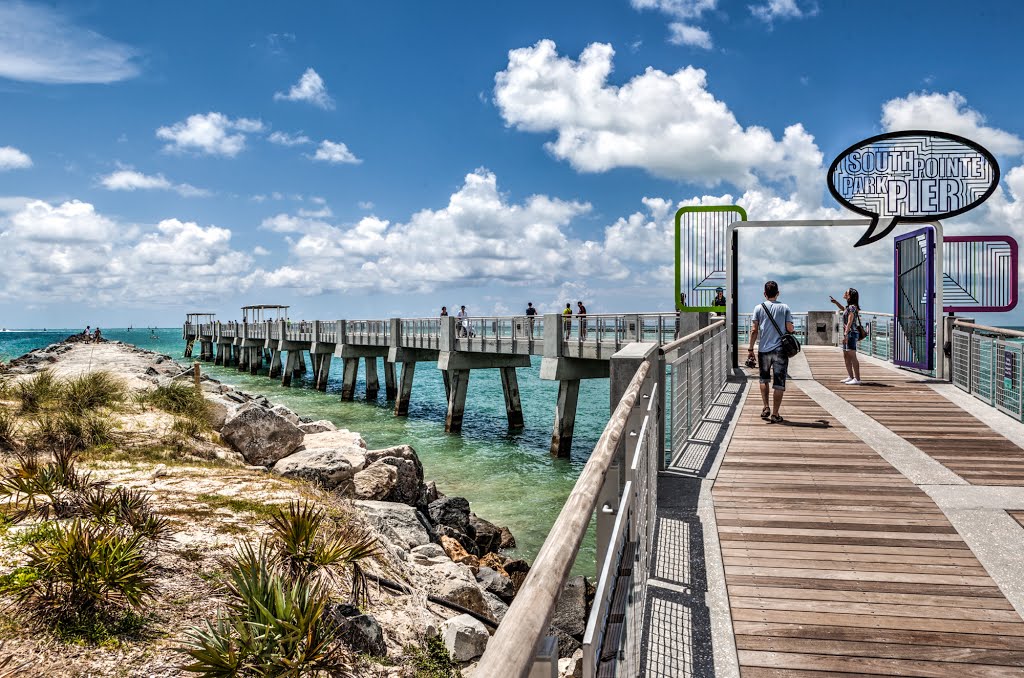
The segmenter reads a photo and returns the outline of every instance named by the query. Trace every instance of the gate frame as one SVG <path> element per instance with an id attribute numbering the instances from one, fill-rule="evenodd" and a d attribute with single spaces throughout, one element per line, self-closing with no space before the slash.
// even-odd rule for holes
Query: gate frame
<path id="1" fill-rule="evenodd" d="M 925 238 L 926 247 L 930 247 L 932 251 L 926 253 L 926 261 L 928 257 L 934 258 L 940 251 L 935 245 L 935 229 L 927 224 L 921 228 L 893 237 L 894 251 L 893 330 L 893 335 L 890 339 L 890 360 L 896 366 L 920 371 L 928 368 L 926 361 L 924 365 L 898 362 L 893 354 L 895 343 L 895 338 L 900 332 L 905 336 L 899 324 L 900 292 L 899 269 L 900 255 L 899 242 L 904 240 Z M 930 321 L 931 327 L 926 328 L 926 336 L 935 331 L 934 326 L 937 322 L 941 324 L 941 314 L 936 318 L 934 305 L 926 313 L 926 322 Z M 937 281 L 933 278 L 926 281 L 926 294 L 931 294 L 933 299 Z M 932 369 L 940 357 L 932 354 Z M 933 333 L 932 338 L 937 340 Z"/>
<path id="2" fill-rule="evenodd" d="M 726 295 L 729 307 L 726 317 L 728 342 L 733 368 L 739 368 L 738 351 L 738 243 L 737 228 L 825 227 L 858 227 L 863 228 L 871 225 L 872 219 L 836 219 L 834 220 L 783 220 L 761 221 L 735 221 L 727 226 L 727 241 L 729 249 L 729 256 L 727 260 Z M 942 352 L 945 331 L 943 318 L 943 294 L 942 285 L 934 282 L 943 280 L 943 226 L 939 220 L 906 223 L 916 229 L 928 225 L 935 229 L 933 261 L 933 277 L 934 315 L 936 321 L 934 350 L 935 354 L 935 377 L 941 380 L 945 380 L 945 367 Z"/>

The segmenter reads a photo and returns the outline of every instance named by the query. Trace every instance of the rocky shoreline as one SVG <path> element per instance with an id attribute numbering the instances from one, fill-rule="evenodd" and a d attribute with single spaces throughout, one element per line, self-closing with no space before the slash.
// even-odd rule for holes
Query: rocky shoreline
<path id="1" fill-rule="evenodd" d="M 501 620 L 529 572 L 529 563 L 502 553 L 516 545 L 511 532 L 476 515 L 465 498 L 444 496 L 426 477 L 416 451 L 408 444 L 370 451 L 359 433 L 341 429 L 328 420 L 313 421 L 262 396 L 251 395 L 202 374 L 200 386 L 208 406 L 209 422 L 215 434 L 209 441 L 198 441 L 192 453 L 259 475 L 306 483 L 348 504 L 377 535 L 384 554 L 381 582 L 408 588 L 416 599 L 447 603 L 408 616 L 360 614 L 363 640 L 355 643 L 369 654 L 388 655 L 409 636 L 440 636 L 452 658 L 461 665 L 464 676 L 473 676 L 474 661 L 484 651 L 489 635 Z M 84 369 L 105 370 L 125 380 L 132 389 L 145 390 L 192 377 L 187 368 L 167 356 L 117 342 L 81 343 L 73 336 L 72 341 L 48 346 L 11 361 L 4 371 L 16 379 L 47 369 L 59 375 Z M 580 668 L 580 645 L 592 592 L 586 579 L 578 576 L 567 585 L 551 628 L 559 640 L 562 676 L 576 675 Z"/>

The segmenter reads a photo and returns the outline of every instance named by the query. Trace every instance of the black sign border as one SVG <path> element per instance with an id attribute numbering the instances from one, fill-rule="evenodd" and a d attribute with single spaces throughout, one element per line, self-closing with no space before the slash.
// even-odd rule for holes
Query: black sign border
<path id="1" fill-rule="evenodd" d="M 827 175 L 827 186 L 832 197 L 842 206 L 864 216 L 872 217 L 874 221 L 858 244 L 868 244 L 876 241 L 887 235 L 891 228 L 879 236 L 863 242 L 873 230 L 878 221 L 884 218 L 895 219 L 890 226 L 894 227 L 898 222 L 915 223 L 933 222 L 938 218 L 950 218 L 967 212 L 982 204 L 994 193 L 1001 181 L 1001 171 L 995 156 L 987 149 L 974 141 L 952 133 L 933 130 L 902 130 L 883 134 L 864 139 L 850 146 L 836 156 L 829 168 Z M 921 136 L 930 136 L 954 141 L 979 151 L 992 165 L 995 172 L 995 179 L 980 199 L 974 201 L 966 207 L 950 212 L 944 212 L 937 215 L 911 216 L 883 216 L 855 206 L 839 194 L 833 182 L 833 175 L 840 161 L 853 151 L 875 142 L 916 135 Z"/>

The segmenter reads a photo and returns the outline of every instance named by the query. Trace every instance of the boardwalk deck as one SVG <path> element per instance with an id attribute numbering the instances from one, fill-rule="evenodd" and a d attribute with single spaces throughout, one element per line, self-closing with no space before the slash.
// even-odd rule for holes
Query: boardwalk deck
<path id="1" fill-rule="evenodd" d="M 768 425 L 759 418 L 761 406 L 755 385 L 742 410 L 712 490 L 740 671 L 743 677 L 852 675 L 959 676 L 1024 676 L 1024 622 L 943 512 L 931 498 L 795 385 L 787 391 L 784 410 L 789 425 Z M 920 378 L 865 365 L 864 377 L 880 385 L 858 390 L 837 383 L 844 375 L 838 355 L 807 352 L 817 380 L 973 484 L 1024 485 L 1024 451 L 921 383 Z"/>

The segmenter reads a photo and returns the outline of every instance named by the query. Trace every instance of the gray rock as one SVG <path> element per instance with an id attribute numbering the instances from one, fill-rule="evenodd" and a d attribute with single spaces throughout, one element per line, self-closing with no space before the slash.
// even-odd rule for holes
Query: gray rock
<path id="1" fill-rule="evenodd" d="M 271 408 L 271 411 L 283 417 L 294 425 L 299 426 L 301 423 L 297 414 L 288 408 L 282 405 L 276 405 Z"/>
<path id="2" fill-rule="evenodd" d="M 242 404 L 246 403 L 248 399 L 243 395 L 235 390 L 231 392 L 225 392 L 224 396 L 230 400 L 237 403 Z"/>
<path id="3" fill-rule="evenodd" d="M 365 462 L 361 448 L 351 447 L 342 448 L 322 448 L 304 449 L 279 460 L 273 467 L 273 472 L 286 477 L 296 478 L 312 482 L 328 490 L 332 490 L 349 496 L 354 493 L 354 475 L 363 469 Z"/>
<path id="4" fill-rule="evenodd" d="M 486 591 L 483 594 L 489 609 L 489 616 L 497 622 L 501 623 L 510 606 L 494 594 Z"/>
<path id="5" fill-rule="evenodd" d="M 444 497 L 429 504 L 428 510 L 431 521 L 436 525 L 444 525 L 466 534 L 469 532 L 469 521 L 470 507 L 467 499 L 460 497 Z"/>
<path id="6" fill-rule="evenodd" d="M 238 409 L 233 417 L 226 422 L 220 433 L 222 438 L 232 447 L 242 454 L 247 463 L 269 466 L 294 452 L 302 443 L 303 434 L 294 424 L 265 408 L 253 405 L 249 405 Z"/>
<path id="7" fill-rule="evenodd" d="M 440 583 L 436 588 L 436 595 L 479 614 L 489 615 L 489 607 L 479 586 L 473 582 L 460 578 L 449 578 Z"/>
<path id="8" fill-rule="evenodd" d="M 420 500 L 421 505 L 426 506 L 440 498 L 440 495 L 437 489 L 436 484 L 433 480 L 424 484 Z"/>
<path id="9" fill-rule="evenodd" d="M 415 508 L 402 504 L 377 501 L 354 501 L 355 506 L 361 509 L 386 537 L 402 548 L 409 550 L 434 541 L 434 535 L 426 520 Z"/>
<path id="10" fill-rule="evenodd" d="M 429 566 L 442 563 L 450 560 L 444 550 L 439 544 L 429 543 L 411 549 L 409 556 L 411 561 L 417 564 L 422 565 Z"/>
<path id="11" fill-rule="evenodd" d="M 255 398 L 255 402 L 261 406 L 269 409 L 272 407 L 272 403 L 264 396 L 259 396 Z"/>
<path id="12" fill-rule="evenodd" d="M 421 469 L 417 474 L 417 468 L 414 462 L 408 459 L 388 456 L 379 459 L 373 464 L 383 464 L 393 467 L 396 471 L 396 481 L 385 500 L 408 504 L 413 506 L 417 505 L 422 493 Z M 369 464 L 370 454 L 367 452 L 367 459 Z"/>
<path id="13" fill-rule="evenodd" d="M 515 588 L 510 578 L 489 567 L 481 567 L 476 574 L 476 578 L 486 591 L 491 593 L 506 601 L 510 601 L 515 596 Z"/>
<path id="14" fill-rule="evenodd" d="M 441 636 L 447 649 L 453 660 L 460 662 L 470 661 L 482 655 L 489 639 L 489 635 L 483 624 L 472 616 L 463 614 L 443 622 L 441 626 Z"/>
<path id="15" fill-rule="evenodd" d="M 510 530 L 506 527 L 501 527 L 501 540 L 499 546 L 500 549 L 514 549 L 516 546 L 516 541 Z"/>
<path id="16" fill-rule="evenodd" d="M 365 442 L 358 433 L 351 432 L 346 429 L 338 429 L 315 433 L 306 433 L 303 440 L 303 445 L 306 449 L 319 448 L 332 448 L 354 446 L 362 448 L 364 455 L 366 450 Z"/>
<path id="17" fill-rule="evenodd" d="M 319 420 L 317 421 L 300 423 L 299 428 L 306 434 L 311 434 L 337 430 L 337 427 L 331 422 L 327 420 Z"/>
<path id="18" fill-rule="evenodd" d="M 380 657 L 386 656 L 387 650 L 381 626 L 371 614 L 361 614 L 356 616 L 346 618 L 339 624 L 339 635 L 342 641 L 351 649 L 357 653 Z"/>
<path id="19" fill-rule="evenodd" d="M 214 430 L 220 431 L 223 427 L 234 409 L 234 405 L 230 406 L 222 398 L 210 396 L 204 394 L 207 404 L 207 419 Z"/>
<path id="20" fill-rule="evenodd" d="M 500 548 L 502 537 L 501 529 L 488 521 L 480 518 L 474 513 L 470 513 L 470 523 L 474 531 L 474 539 L 481 555 L 492 552 L 497 552 Z"/>
<path id="21" fill-rule="evenodd" d="M 375 500 L 390 500 L 389 496 L 399 482 L 399 472 L 395 467 L 378 460 L 353 476 L 354 495 L 360 499 Z"/>
<path id="22" fill-rule="evenodd" d="M 586 582 L 584 576 L 577 576 L 572 578 L 567 582 L 557 603 L 552 620 L 552 625 L 561 629 L 571 636 L 582 637 L 586 626 Z"/>
<path id="23" fill-rule="evenodd" d="M 573 656 L 582 647 L 582 643 L 575 638 L 569 635 L 559 627 L 550 627 L 551 634 L 557 638 L 558 646 L 559 658 L 568 658 Z"/>
<path id="24" fill-rule="evenodd" d="M 400 445 L 378 450 L 372 450 L 367 452 L 368 463 L 389 457 L 395 457 L 408 460 L 414 464 L 416 477 L 417 481 L 422 483 L 424 479 L 423 468 L 422 464 L 415 450 L 409 445 Z"/>

